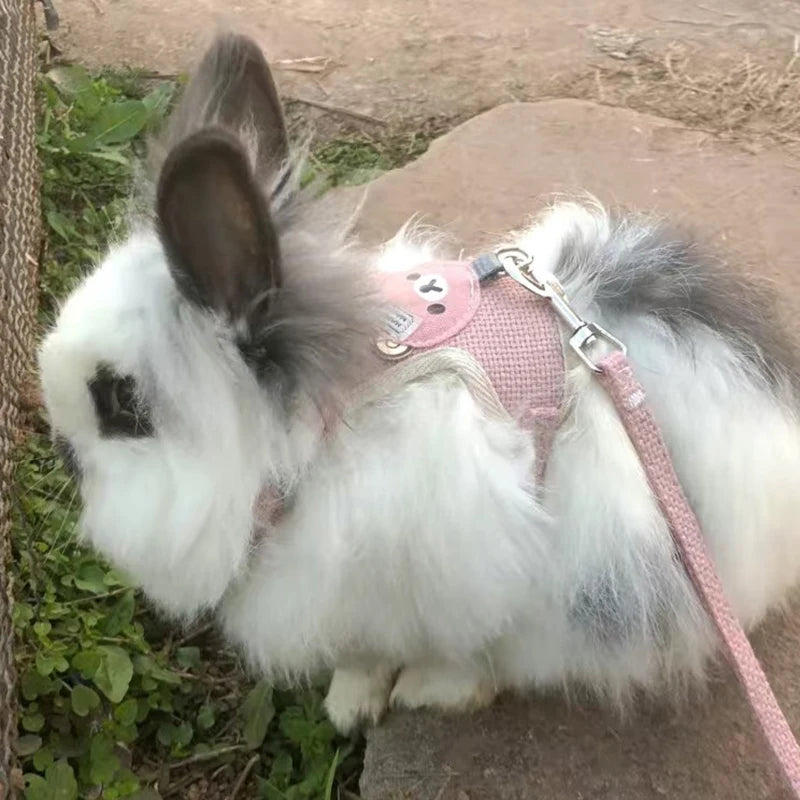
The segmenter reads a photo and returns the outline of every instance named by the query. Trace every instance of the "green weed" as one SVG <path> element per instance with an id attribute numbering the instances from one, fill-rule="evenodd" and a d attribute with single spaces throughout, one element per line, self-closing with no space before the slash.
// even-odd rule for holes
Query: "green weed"
<path id="1" fill-rule="evenodd" d="M 398 132 L 379 140 L 360 135 L 342 139 L 335 139 L 320 146 L 311 153 L 310 163 L 315 172 L 323 177 L 329 186 L 352 185 L 362 184 L 374 179 L 384 172 L 400 166 L 424 153 L 432 137 L 429 132 L 416 132 L 412 133 Z"/>
<path id="2" fill-rule="evenodd" d="M 191 786 L 230 786 L 255 755 L 257 760 L 252 773 L 259 797 L 269 800 L 327 800 L 354 784 L 360 765 L 360 751 L 349 741 L 338 738 L 324 714 L 320 689 L 286 693 L 246 679 L 234 654 L 217 641 L 207 623 L 181 632 L 164 623 L 117 571 L 74 540 L 79 511 L 76 490 L 51 447 L 44 419 L 32 422 L 18 465 L 13 552 L 17 604 L 14 612 L 20 711 L 18 753 L 24 769 L 27 800 L 64 800 L 135 797 L 145 800 L 186 796 Z M 56 67 L 40 79 L 38 141 L 43 173 L 42 206 L 47 242 L 41 265 L 40 296 L 43 322 L 50 320 L 58 302 L 124 229 L 128 195 L 143 136 L 163 119 L 176 87 L 168 81 L 146 90 L 130 74 L 91 74 L 78 67 Z M 314 164 L 335 184 L 358 180 L 392 165 L 386 150 L 374 143 L 331 143 L 315 153 Z"/>

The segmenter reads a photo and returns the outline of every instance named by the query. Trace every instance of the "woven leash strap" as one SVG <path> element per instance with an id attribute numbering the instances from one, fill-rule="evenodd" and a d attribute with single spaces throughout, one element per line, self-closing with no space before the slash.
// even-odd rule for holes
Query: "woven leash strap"
<path id="1" fill-rule="evenodd" d="M 764 734 L 769 746 L 796 798 L 800 798 L 800 749 L 747 637 L 729 605 L 705 544 L 698 521 L 684 495 L 659 429 L 645 402 L 645 392 L 633 375 L 630 364 L 623 353 L 615 352 L 599 362 L 600 372 L 598 377 L 612 399 L 643 466 L 651 488 L 659 503 L 683 560 L 684 566 L 719 633 L 730 661 L 745 691 L 752 710 Z"/>

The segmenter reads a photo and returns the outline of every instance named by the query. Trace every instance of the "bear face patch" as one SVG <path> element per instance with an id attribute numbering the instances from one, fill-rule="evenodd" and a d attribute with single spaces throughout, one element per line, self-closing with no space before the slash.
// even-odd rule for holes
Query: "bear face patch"
<path id="1" fill-rule="evenodd" d="M 394 346 L 403 345 L 402 351 L 407 353 L 407 348 L 428 348 L 442 344 L 459 333 L 472 319 L 480 302 L 480 287 L 478 277 L 468 262 L 435 262 L 421 265 L 409 270 L 380 273 L 379 278 L 383 295 L 387 303 L 388 317 L 386 328 L 389 344 Z"/>

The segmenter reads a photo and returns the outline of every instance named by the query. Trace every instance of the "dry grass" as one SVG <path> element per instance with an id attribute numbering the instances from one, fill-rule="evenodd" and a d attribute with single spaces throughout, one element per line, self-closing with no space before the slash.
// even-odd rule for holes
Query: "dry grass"
<path id="1" fill-rule="evenodd" d="M 677 42 L 658 50 L 647 49 L 635 34 L 617 28 L 595 30 L 592 38 L 600 56 L 594 68 L 557 74 L 549 81 L 537 85 L 515 84 L 515 98 L 521 102 L 558 98 L 578 98 L 654 114 L 738 143 L 751 151 L 778 143 L 800 156 L 800 33 L 784 55 L 768 48 L 757 55 L 730 50 L 726 53 L 690 50 L 686 45 Z M 379 126 L 342 114 L 311 108 L 291 98 L 285 98 L 291 131 L 305 135 L 311 129 L 319 146 L 334 140 L 355 140 L 379 145 L 379 149 L 392 151 L 394 166 L 403 165 L 410 157 L 402 157 L 399 149 L 406 147 L 410 156 L 420 155 L 419 141 L 429 141 L 488 108 L 470 108 L 452 117 L 410 119 L 387 126 Z"/>
<path id="2" fill-rule="evenodd" d="M 731 139 L 781 143 L 800 146 L 800 37 L 795 37 L 793 50 L 783 63 L 774 66 L 757 62 L 749 53 L 735 60 L 730 58 L 710 65 L 706 61 L 700 66 L 678 46 L 672 46 L 662 53 L 651 53 L 636 49 L 629 53 L 618 54 L 613 62 L 609 59 L 592 71 L 576 77 L 555 78 L 547 93 L 552 96 L 567 96 L 593 100 L 606 104 L 626 107 L 677 120 L 689 126 Z"/>

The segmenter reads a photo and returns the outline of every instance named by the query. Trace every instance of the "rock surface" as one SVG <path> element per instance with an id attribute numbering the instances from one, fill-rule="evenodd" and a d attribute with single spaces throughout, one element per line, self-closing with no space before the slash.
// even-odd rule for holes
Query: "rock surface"
<path id="1" fill-rule="evenodd" d="M 424 221 L 445 228 L 455 249 L 477 250 L 542 207 L 550 192 L 585 189 L 603 200 L 662 212 L 691 225 L 725 257 L 780 283 L 789 309 L 800 310 L 800 261 L 797 255 L 797 222 L 800 209 L 800 164 L 776 148 L 756 155 L 662 119 L 580 101 L 561 100 L 501 106 L 466 123 L 434 143 L 427 154 L 406 168 L 387 174 L 369 186 L 358 229 L 365 241 L 378 242 L 388 237 L 415 212 L 424 213 Z M 736 684 L 723 667 L 708 696 L 677 714 L 664 709 L 647 709 L 624 723 L 609 714 L 559 697 L 503 700 L 490 710 L 470 717 L 448 718 L 433 714 L 395 714 L 369 736 L 362 788 L 364 800 L 534 800 L 662 800 L 778 800 L 786 797 Z M 753 638 L 792 725 L 800 733 L 800 614 L 791 613 L 785 618 L 774 618 Z M 345 190 L 354 200 L 359 190 Z"/>

